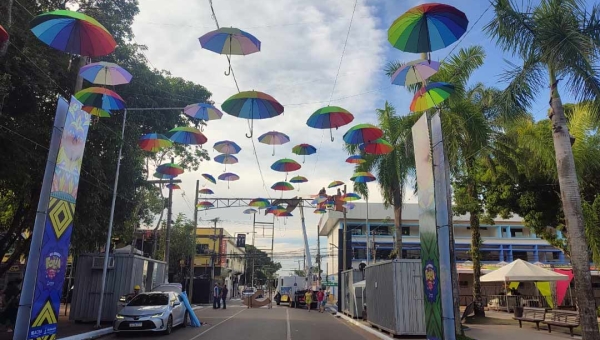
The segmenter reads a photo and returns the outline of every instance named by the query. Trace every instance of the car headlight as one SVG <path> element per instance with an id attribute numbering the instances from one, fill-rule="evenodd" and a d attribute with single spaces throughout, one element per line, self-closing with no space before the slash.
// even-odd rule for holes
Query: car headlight
<path id="1" fill-rule="evenodd" d="M 158 313 L 151 316 L 154 318 L 158 318 L 163 316 L 164 314 L 164 312 L 160 312 L 162 313 Z"/>
<path id="2" fill-rule="evenodd" d="M 116 317 L 116 319 L 124 319 L 124 316 L 119 314 L 117 314 Z"/>

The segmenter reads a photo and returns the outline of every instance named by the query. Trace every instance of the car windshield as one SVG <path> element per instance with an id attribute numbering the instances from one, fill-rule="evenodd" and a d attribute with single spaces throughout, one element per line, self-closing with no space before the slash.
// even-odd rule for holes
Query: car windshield
<path id="1" fill-rule="evenodd" d="M 169 300 L 167 294 L 140 294 L 135 297 L 127 306 L 157 306 L 168 305 Z"/>

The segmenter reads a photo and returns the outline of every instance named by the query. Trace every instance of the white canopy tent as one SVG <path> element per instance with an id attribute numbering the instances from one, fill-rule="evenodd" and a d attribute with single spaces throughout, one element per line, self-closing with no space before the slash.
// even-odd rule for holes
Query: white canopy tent
<path id="1" fill-rule="evenodd" d="M 480 282 L 510 282 L 514 281 L 523 282 L 547 282 L 564 281 L 569 280 L 568 276 L 551 271 L 525 261 L 518 259 L 500 268 L 482 276 L 481 275 Z"/>

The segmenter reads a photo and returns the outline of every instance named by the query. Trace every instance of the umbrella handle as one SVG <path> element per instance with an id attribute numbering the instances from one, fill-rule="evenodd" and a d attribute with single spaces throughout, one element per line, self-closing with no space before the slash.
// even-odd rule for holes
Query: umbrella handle
<path id="1" fill-rule="evenodd" d="M 330 128 L 329 131 L 330 129 L 330 134 L 331 142 L 334 142 L 334 138 L 332 134 L 332 130 Z"/>
<path id="2" fill-rule="evenodd" d="M 253 121 L 254 120 L 250 119 L 250 135 L 246 134 L 247 139 L 248 138 L 252 138 L 253 136 Z"/>

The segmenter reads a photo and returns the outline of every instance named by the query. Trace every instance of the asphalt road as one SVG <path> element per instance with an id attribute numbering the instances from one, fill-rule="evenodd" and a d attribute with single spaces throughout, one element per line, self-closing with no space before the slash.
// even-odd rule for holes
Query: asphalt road
<path id="1" fill-rule="evenodd" d="M 226 310 L 214 310 L 210 307 L 206 307 L 195 312 L 201 322 L 209 324 L 198 328 L 187 327 L 174 329 L 171 335 L 167 336 L 152 333 L 132 334 L 126 337 L 133 339 L 147 339 L 210 340 L 225 339 L 246 340 L 260 339 L 265 340 L 319 340 L 324 339 L 365 340 L 373 340 L 377 338 L 355 326 L 327 313 L 309 312 L 305 309 L 294 309 L 283 306 L 273 306 L 272 310 L 267 308 L 249 309 L 237 302 L 229 303 Z M 102 339 L 110 339 L 117 338 L 114 334 Z"/>

